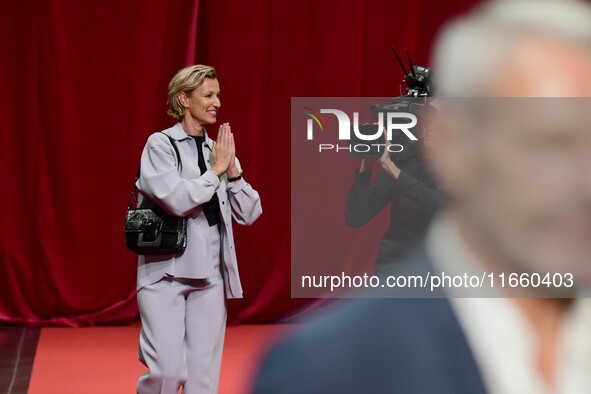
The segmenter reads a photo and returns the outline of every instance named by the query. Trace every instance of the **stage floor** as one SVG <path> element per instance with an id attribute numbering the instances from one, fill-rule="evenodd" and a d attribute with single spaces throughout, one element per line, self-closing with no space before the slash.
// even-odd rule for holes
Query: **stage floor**
<path id="1" fill-rule="evenodd" d="M 116 327 L 70 328 L 45 328 L 41 329 L 33 364 L 28 394 L 69 394 L 92 393 L 127 394 L 135 392 L 135 384 L 138 378 L 146 369 L 137 361 L 137 347 L 140 323 L 128 326 Z M 245 325 L 227 328 L 221 374 L 219 393 L 237 394 L 248 393 L 252 378 L 261 356 L 274 341 L 294 327 L 289 325 Z"/>

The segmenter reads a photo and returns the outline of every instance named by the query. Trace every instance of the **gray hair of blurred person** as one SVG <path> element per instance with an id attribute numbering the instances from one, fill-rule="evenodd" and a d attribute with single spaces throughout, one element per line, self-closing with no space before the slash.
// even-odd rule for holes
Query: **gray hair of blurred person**
<path id="1" fill-rule="evenodd" d="M 440 34 L 433 55 L 433 65 L 438 77 L 438 96 L 457 97 L 478 95 L 483 92 L 506 56 L 512 49 L 517 37 L 526 33 L 562 40 L 591 47 L 591 5 L 583 1 L 575 0 L 493 0 L 484 3 L 468 14 L 446 25 Z"/>

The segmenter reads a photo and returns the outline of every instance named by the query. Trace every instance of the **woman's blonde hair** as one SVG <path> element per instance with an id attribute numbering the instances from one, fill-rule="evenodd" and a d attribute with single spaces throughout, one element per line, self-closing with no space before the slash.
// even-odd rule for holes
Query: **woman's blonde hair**
<path id="1" fill-rule="evenodd" d="M 205 78 L 217 79 L 215 69 L 210 66 L 197 64 L 182 69 L 177 72 L 168 85 L 168 101 L 169 107 L 167 114 L 178 120 L 182 120 L 185 112 L 185 109 L 179 99 L 180 94 L 184 92 L 187 96 L 191 95 L 192 91 L 202 85 Z"/>

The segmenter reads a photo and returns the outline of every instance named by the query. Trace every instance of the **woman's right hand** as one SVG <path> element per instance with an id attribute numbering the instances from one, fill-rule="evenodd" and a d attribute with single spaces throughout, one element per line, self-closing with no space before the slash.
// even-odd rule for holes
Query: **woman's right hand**
<path id="1" fill-rule="evenodd" d="M 213 144 L 212 154 L 214 162 L 214 164 L 211 169 L 213 171 L 219 176 L 226 172 L 231 163 L 233 162 L 235 154 L 235 148 L 233 136 L 228 123 L 225 123 L 220 126 L 217 139 Z"/>
<path id="2" fill-rule="evenodd" d="M 361 161 L 359 171 L 361 173 L 367 172 L 372 170 L 373 165 L 375 161 L 375 159 L 371 158 L 362 158 Z"/>
<path id="3" fill-rule="evenodd" d="M 379 159 L 380 165 L 381 163 L 382 168 L 392 179 L 397 180 L 401 172 L 401 171 L 392 160 L 391 157 L 389 148 L 392 144 L 385 135 L 385 140 L 384 151 Z"/>

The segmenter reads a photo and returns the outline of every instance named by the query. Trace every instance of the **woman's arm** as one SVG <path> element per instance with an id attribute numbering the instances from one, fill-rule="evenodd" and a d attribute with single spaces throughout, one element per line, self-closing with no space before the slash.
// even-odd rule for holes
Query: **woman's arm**
<path id="1" fill-rule="evenodd" d="M 166 136 L 161 133 L 156 133 L 149 137 L 142 154 L 138 187 L 142 193 L 171 214 L 180 217 L 188 215 L 194 208 L 210 200 L 217 189 L 220 182 L 218 177 L 214 171 L 208 170 L 198 178 L 189 180 L 181 178 L 177 168 L 178 164 L 174 150 Z"/>
<path id="2" fill-rule="evenodd" d="M 438 210 L 443 204 L 444 196 L 442 192 L 419 181 L 406 172 L 404 171 L 400 171 L 399 175 L 394 185 L 394 191 L 400 194 L 402 194 L 410 198 L 423 207 L 432 214 Z"/>
<path id="3" fill-rule="evenodd" d="M 352 227 L 359 227 L 365 224 L 374 217 L 390 202 L 393 184 L 392 180 L 385 174 L 381 171 L 374 183 L 370 185 L 371 173 L 371 165 L 363 160 L 360 170 L 356 172 L 353 184 L 348 195 L 345 219 L 347 224 Z"/>
<path id="4" fill-rule="evenodd" d="M 251 225 L 262 213 L 262 208 L 259 194 L 243 178 L 235 182 L 228 182 L 227 189 L 228 197 L 232 212 L 232 216 L 237 223 L 243 225 Z M 238 160 L 236 157 L 235 162 L 235 167 L 239 175 L 242 171 Z M 230 170 L 227 174 L 230 175 Z"/>
<path id="5" fill-rule="evenodd" d="M 406 196 L 414 201 L 432 214 L 443 204 L 444 196 L 440 191 L 421 182 L 416 179 L 407 172 L 400 169 L 391 159 L 389 155 L 384 154 L 380 159 L 380 163 L 384 172 L 393 180 L 393 192 Z"/>

